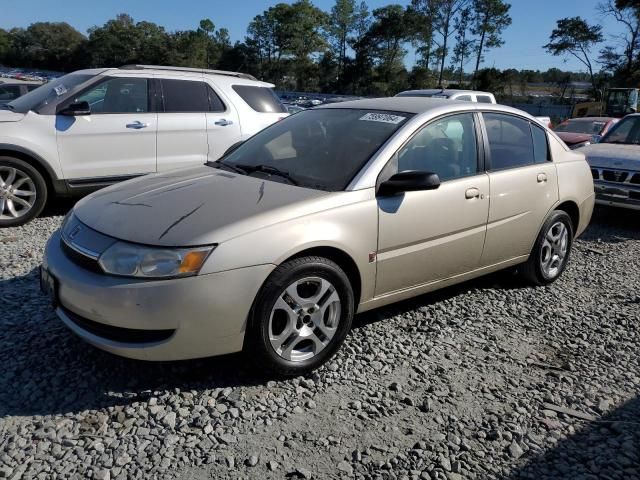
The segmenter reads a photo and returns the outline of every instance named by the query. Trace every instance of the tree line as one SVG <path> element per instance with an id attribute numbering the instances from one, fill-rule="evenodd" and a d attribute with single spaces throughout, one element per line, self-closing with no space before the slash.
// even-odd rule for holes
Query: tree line
<path id="1" fill-rule="evenodd" d="M 120 14 L 103 25 L 91 27 L 85 35 L 66 23 L 38 22 L 26 28 L 0 29 L 0 64 L 26 68 L 70 71 L 82 68 L 114 66 L 133 63 L 158 64 L 243 71 L 275 84 L 279 89 L 373 95 L 388 95 L 407 88 L 421 88 L 455 84 L 481 88 L 496 85 L 498 89 L 512 88 L 534 75 L 530 71 L 481 69 L 487 51 L 499 48 L 503 43 L 502 33 L 511 25 L 510 4 L 502 0 L 414 0 L 407 6 L 392 4 L 370 11 L 366 3 L 355 0 L 337 0 L 329 11 L 320 10 L 309 0 L 299 0 L 291 4 L 278 3 L 251 19 L 244 40 L 233 43 L 226 28 L 218 28 L 211 19 L 203 19 L 195 30 L 169 31 L 153 22 L 137 21 L 127 14 Z M 559 20 L 545 48 L 553 55 L 573 56 L 583 63 L 595 89 L 599 78 L 594 65 L 599 62 L 620 81 L 636 77 L 640 64 L 640 0 L 607 0 L 598 6 L 600 13 L 612 16 L 625 27 L 626 33 L 603 47 L 596 61 L 591 53 L 604 42 L 602 28 L 579 17 Z M 415 63 L 410 69 L 405 65 L 410 46 L 415 53 Z M 576 79 L 564 73 L 558 85 Z"/>

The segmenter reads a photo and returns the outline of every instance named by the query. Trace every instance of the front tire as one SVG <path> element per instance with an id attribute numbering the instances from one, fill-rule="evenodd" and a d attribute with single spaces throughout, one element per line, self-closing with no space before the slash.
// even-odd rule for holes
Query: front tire
<path id="1" fill-rule="evenodd" d="M 0 156 L 0 228 L 10 227 L 22 225 L 30 221 L 41 213 L 47 200 L 47 186 L 44 179 L 37 169 L 22 160 L 11 157 Z"/>
<path id="2" fill-rule="evenodd" d="M 294 376 L 308 373 L 328 361 L 339 349 L 351 327 L 354 311 L 354 295 L 348 277 L 336 263 L 323 257 L 310 256 L 292 259 L 277 267 L 268 278 L 256 298 L 248 331 L 245 351 L 254 359 L 259 368 L 284 376 Z"/>
<path id="3" fill-rule="evenodd" d="M 550 284 L 557 280 L 565 269 L 569 259 L 574 236 L 572 220 L 566 212 L 559 210 L 555 210 L 549 216 L 545 222 L 537 238 L 529 258 L 520 271 L 527 282 L 537 286 Z"/>

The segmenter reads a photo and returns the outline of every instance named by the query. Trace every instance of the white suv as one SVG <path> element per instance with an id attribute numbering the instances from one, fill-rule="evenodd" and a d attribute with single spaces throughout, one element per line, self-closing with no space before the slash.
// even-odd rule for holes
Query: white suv
<path id="1" fill-rule="evenodd" d="M 273 84 L 261 82 L 247 74 L 209 70 L 137 65 L 118 68 L 85 70 L 69 74 L 43 86 L 3 106 L 0 112 L 0 227 L 24 224 L 40 213 L 48 197 L 54 194 L 63 196 L 78 195 L 136 176 L 199 164 L 218 159 L 227 149 L 287 115 L 287 111 L 273 91 Z"/>

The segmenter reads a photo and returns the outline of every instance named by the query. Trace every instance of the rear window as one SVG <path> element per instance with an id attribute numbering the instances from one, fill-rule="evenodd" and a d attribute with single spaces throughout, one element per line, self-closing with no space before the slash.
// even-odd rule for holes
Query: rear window
<path id="1" fill-rule="evenodd" d="M 246 85 L 233 85 L 232 88 L 254 111 L 265 113 L 287 113 L 286 107 L 282 104 L 280 100 L 271 88 Z"/>
<path id="2" fill-rule="evenodd" d="M 482 103 L 493 103 L 493 102 L 490 96 L 484 95 L 476 95 L 477 101 L 477 102 Z"/>
<path id="3" fill-rule="evenodd" d="M 18 98 L 20 95 L 20 90 L 19 86 L 12 85 L 10 86 L 4 86 L 0 85 L 0 100 L 5 101 L 9 101 Z"/>

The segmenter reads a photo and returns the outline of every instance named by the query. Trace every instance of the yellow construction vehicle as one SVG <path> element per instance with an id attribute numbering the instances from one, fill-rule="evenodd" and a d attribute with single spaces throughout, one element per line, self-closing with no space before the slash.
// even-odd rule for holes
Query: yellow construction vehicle
<path id="1" fill-rule="evenodd" d="M 603 116 L 619 118 L 631 113 L 636 113 L 638 110 L 638 100 L 640 88 L 611 88 L 604 91 L 604 100 L 599 102 L 584 102 L 575 105 L 572 114 L 572 118 L 599 116 Z"/>

